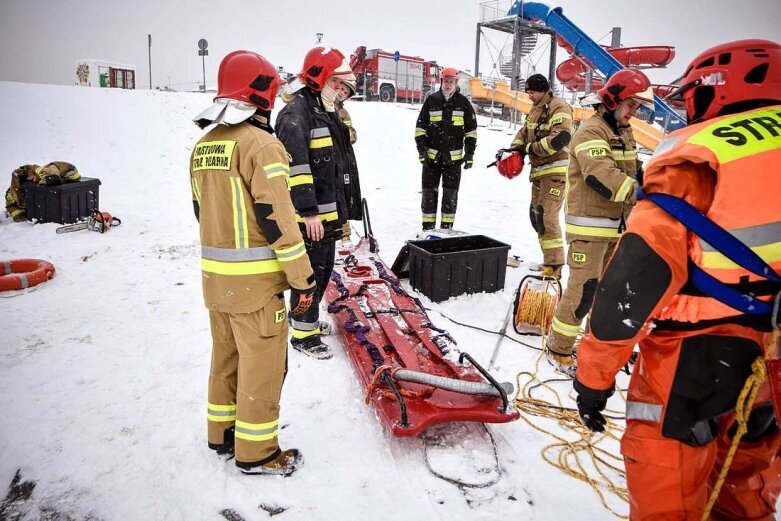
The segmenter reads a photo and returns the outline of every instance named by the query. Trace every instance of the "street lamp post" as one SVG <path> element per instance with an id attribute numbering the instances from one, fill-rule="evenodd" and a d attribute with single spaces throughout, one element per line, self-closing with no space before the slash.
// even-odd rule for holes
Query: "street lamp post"
<path id="1" fill-rule="evenodd" d="M 151 34 L 148 34 L 148 42 L 149 64 L 149 89 L 152 90 L 152 80 L 151 61 L 151 47 L 152 41 Z"/>
<path id="2" fill-rule="evenodd" d="M 198 54 L 202 57 L 203 79 L 203 84 L 202 88 L 203 92 L 206 92 L 205 67 L 205 58 L 208 54 L 208 43 L 206 39 L 200 39 L 198 42 L 198 47 L 199 49 Z"/>

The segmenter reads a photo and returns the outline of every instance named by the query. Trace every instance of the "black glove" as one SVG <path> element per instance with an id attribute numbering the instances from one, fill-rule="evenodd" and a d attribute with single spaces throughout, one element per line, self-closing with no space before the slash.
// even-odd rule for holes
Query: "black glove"
<path id="1" fill-rule="evenodd" d="M 464 162 L 463 166 L 464 170 L 472 168 L 473 164 L 473 155 L 471 154 L 466 154 L 464 158 Z"/>
<path id="2" fill-rule="evenodd" d="M 600 413 L 605 409 L 607 400 L 603 400 L 595 402 L 585 399 L 581 396 L 577 396 L 577 405 L 580 418 L 586 427 L 593 432 L 602 432 L 605 430 L 606 418 Z"/>
<path id="3" fill-rule="evenodd" d="M 62 184 L 62 180 L 60 176 L 56 174 L 46 174 L 43 175 L 39 184 L 49 186 Z"/>
<path id="4" fill-rule="evenodd" d="M 509 148 L 503 148 L 498 150 L 495 157 L 496 157 L 497 161 L 501 160 L 503 153 L 510 153 L 517 152 L 521 157 L 521 162 L 523 162 L 526 154 L 522 148 L 517 148 L 511 147 Z"/>
<path id="5" fill-rule="evenodd" d="M 430 164 L 434 162 L 434 160 L 433 159 L 429 157 L 427 150 L 425 148 L 423 149 L 418 149 L 419 160 L 422 165 Z"/>
<path id="6" fill-rule="evenodd" d="M 605 409 L 607 400 L 613 393 L 613 389 L 603 391 L 590 389 L 575 379 L 573 385 L 575 390 L 578 394 L 577 399 L 577 404 L 579 415 L 584 425 L 590 430 L 594 432 L 603 432 L 607 421 L 601 412 Z"/>
<path id="7" fill-rule="evenodd" d="M 315 284 L 310 288 L 302 290 L 291 287 L 290 310 L 290 316 L 292 320 L 303 322 L 313 322 L 317 320 L 318 303 L 316 301 L 317 286 Z"/>

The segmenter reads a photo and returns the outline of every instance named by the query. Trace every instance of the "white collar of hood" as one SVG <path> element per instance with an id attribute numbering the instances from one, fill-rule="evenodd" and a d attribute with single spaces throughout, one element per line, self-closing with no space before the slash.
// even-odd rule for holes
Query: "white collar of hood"
<path id="1" fill-rule="evenodd" d="M 234 125 L 242 122 L 250 118 L 255 114 L 257 107 L 252 104 L 228 98 L 216 98 L 212 105 L 198 115 L 192 120 L 202 129 L 213 124 Z"/>

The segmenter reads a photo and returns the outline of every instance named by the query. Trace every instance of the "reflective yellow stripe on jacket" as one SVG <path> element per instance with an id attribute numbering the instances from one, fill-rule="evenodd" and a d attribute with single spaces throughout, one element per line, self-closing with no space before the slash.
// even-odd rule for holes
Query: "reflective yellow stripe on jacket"
<path id="1" fill-rule="evenodd" d="M 268 247 L 240 248 L 220 248 L 201 246 L 201 264 L 203 271 L 223 275 L 248 275 L 268 273 L 282 271 L 282 267 L 274 251 Z"/>
<path id="2" fill-rule="evenodd" d="M 264 165 L 263 168 L 265 174 L 268 179 L 283 176 L 287 178 L 289 176 L 290 170 L 289 166 L 285 164 L 281 163 L 271 163 L 273 164 Z"/>
<path id="3" fill-rule="evenodd" d="M 333 142 L 330 133 L 329 129 L 326 127 L 322 127 L 310 130 L 310 136 L 309 149 L 316 149 L 333 146 Z"/>
<path id="4" fill-rule="evenodd" d="M 280 262 L 289 262 L 299 258 L 306 255 L 305 243 L 301 241 L 288 248 L 281 248 L 274 250 L 277 258 Z"/>
<path id="5" fill-rule="evenodd" d="M 192 177 L 191 181 L 192 187 L 193 195 L 196 201 L 200 204 L 201 202 L 201 195 L 200 188 L 197 179 L 198 178 Z"/>
<path id="6" fill-rule="evenodd" d="M 456 126 L 464 126 L 464 112 L 462 111 L 458 111 L 454 110 L 451 117 L 453 125 Z"/>
<path id="7" fill-rule="evenodd" d="M 612 201 L 617 202 L 621 202 L 626 201 L 630 194 L 635 190 L 636 182 L 633 178 L 627 176 L 619 188 L 615 193 L 611 199 Z"/>
<path id="8" fill-rule="evenodd" d="M 308 164 L 303 164 L 290 167 L 289 172 L 290 179 L 289 181 L 290 187 L 300 186 L 301 185 L 314 183 L 311 168 Z"/>
<path id="9" fill-rule="evenodd" d="M 231 186 L 234 234 L 236 248 L 249 248 L 249 243 L 247 213 L 246 206 L 243 195 L 243 182 L 241 178 L 237 177 L 230 177 Z"/>
<path id="10" fill-rule="evenodd" d="M 338 215 L 337 204 L 335 203 L 330 203 L 328 204 L 318 205 L 318 216 L 321 221 L 333 221 L 339 219 Z M 296 217 L 297 222 L 302 223 L 304 222 L 304 218 L 297 214 Z"/>
<path id="11" fill-rule="evenodd" d="M 619 238 L 621 235 L 618 230 L 620 226 L 620 220 L 607 218 L 593 217 L 586 217 L 570 215 L 565 215 L 565 225 L 567 233 L 584 236 L 611 238 Z"/>
<path id="12" fill-rule="evenodd" d="M 728 230 L 730 234 L 742 242 L 767 263 L 770 264 L 781 261 L 781 222 L 773 222 L 768 224 L 753 226 L 745 228 Z M 698 239 L 703 250 L 701 266 L 710 269 L 736 269 L 740 267 L 702 239 Z"/>
<path id="13" fill-rule="evenodd" d="M 611 146 L 604 140 L 597 139 L 583 142 L 574 149 L 574 155 L 587 150 L 589 157 L 593 157 L 611 154 Z M 596 152 L 600 150 L 604 150 L 604 153 Z"/>

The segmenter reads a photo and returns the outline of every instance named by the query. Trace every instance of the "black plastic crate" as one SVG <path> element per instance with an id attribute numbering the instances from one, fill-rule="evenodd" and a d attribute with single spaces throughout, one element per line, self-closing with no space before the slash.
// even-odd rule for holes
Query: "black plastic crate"
<path id="1" fill-rule="evenodd" d="M 507 256 L 510 249 L 509 245 L 482 235 L 465 236 L 432 240 L 409 241 L 409 277 L 411 286 L 425 295 L 435 302 L 440 302 L 465 293 L 495 292 L 503 289 L 505 280 Z"/>
<path id="2" fill-rule="evenodd" d="M 78 181 L 49 186 L 30 183 L 26 183 L 23 187 L 25 191 L 27 219 L 45 223 L 50 222 L 64 224 L 73 223 L 88 217 L 92 211 L 99 208 L 99 190 L 100 180 L 95 178 L 82 178 Z"/>

